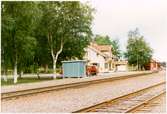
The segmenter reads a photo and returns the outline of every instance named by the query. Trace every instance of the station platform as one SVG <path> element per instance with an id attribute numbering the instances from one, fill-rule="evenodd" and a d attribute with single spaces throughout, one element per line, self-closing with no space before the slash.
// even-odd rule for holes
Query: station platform
<path id="1" fill-rule="evenodd" d="M 114 72 L 107 75 L 105 74 L 101 74 L 97 76 L 93 76 L 81 78 L 72 78 L 56 79 L 47 81 L 37 82 L 32 83 L 18 84 L 6 86 L 1 86 L 1 93 L 5 93 L 19 91 L 31 89 L 35 89 L 44 87 L 55 86 L 60 86 L 66 84 L 76 83 L 90 81 L 102 79 L 108 79 L 108 78 L 110 79 L 116 77 L 123 77 L 129 75 L 133 76 L 141 74 L 141 75 L 148 74 L 152 73 L 152 71 L 135 71 L 131 72 Z"/>

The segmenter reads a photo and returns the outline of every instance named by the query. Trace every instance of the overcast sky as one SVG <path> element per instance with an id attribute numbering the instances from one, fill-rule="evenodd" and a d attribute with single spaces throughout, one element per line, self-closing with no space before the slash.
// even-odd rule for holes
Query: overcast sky
<path id="1" fill-rule="evenodd" d="M 167 52 L 166 47 L 167 44 L 166 40 L 167 36 L 167 0 L 91 0 L 90 3 L 96 10 L 94 17 L 93 26 L 92 24 L 94 34 L 108 35 L 113 39 L 117 38 L 120 40 L 121 48 L 124 52 L 126 48 L 127 34 L 129 30 L 133 30 L 137 27 L 138 27 L 141 34 L 144 35 L 145 39 L 150 45 L 154 50 L 154 58 L 155 58 L 161 61 L 167 60 Z"/>

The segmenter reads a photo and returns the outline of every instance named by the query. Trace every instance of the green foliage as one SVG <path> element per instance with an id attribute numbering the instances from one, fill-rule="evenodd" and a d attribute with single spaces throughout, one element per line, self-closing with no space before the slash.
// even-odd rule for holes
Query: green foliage
<path id="1" fill-rule="evenodd" d="M 39 66 L 43 66 L 47 65 L 51 66 L 53 64 L 51 52 L 52 48 L 55 56 L 60 49 L 61 44 L 63 44 L 63 49 L 58 60 L 59 63 L 62 63 L 59 61 L 75 58 L 81 58 L 84 54 L 84 49 L 89 43 L 91 39 L 92 33 L 91 29 L 91 25 L 93 17 L 92 14 L 94 10 L 87 4 L 84 4 L 78 1 L 71 2 L 67 1 L 60 1 L 38 2 L 31 2 L 3 1 L 1 6 L 2 8 L 2 65 L 3 69 L 8 69 L 16 65 L 20 72 L 22 70 L 25 72 L 36 72 Z"/>
<path id="2" fill-rule="evenodd" d="M 61 60 L 65 60 L 77 57 L 78 58 L 82 58 L 82 57 L 84 53 L 84 47 L 86 47 L 89 43 L 92 34 L 90 26 L 91 26 L 92 18 L 92 13 L 93 9 L 91 9 L 88 5 L 84 4 L 82 4 L 79 2 L 61 2 L 55 1 L 57 2 L 42 2 L 40 3 L 40 7 L 43 13 L 40 23 L 37 29 L 39 35 L 37 36 L 39 44 L 40 49 L 38 50 L 42 50 L 44 51 L 39 51 L 41 55 L 47 56 L 45 60 L 42 60 L 42 63 L 47 63 L 50 61 L 51 53 L 51 49 L 52 47 L 55 56 L 60 49 L 60 46 L 63 42 L 63 50 L 59 57 L 58 63 L 59 61 L 59 64 Z"/>
<path id="3" fill-rule="evenodd" d="M 128 62 L 131 66 L 132 64 L 134 65 L 138 65 L 138 69 L 139 68 L 141 69 L 144 65 L 149 63 L 152 56 L 152 52 L 153 52 L 150 46 L 145 42 L 144 37 L 140 35 L 138 29 L 137 29 L 133 31 L 129 31 L 128 38 L 129 36 L 127 48 L 127 52 L 125 53 L 125 57 L 128 58 Z"/>
<path id="4" fill-rule="evenodd" d="M 16 1 L 10 2 L 5 1 L 3 2 L 2 3 L 2 42 L 2 48 L 3 52 L 2 55 L 4 63 L 3 65 L 4 69 L 5 67 L 14 66 L 15 62 L 18 66 L 18 68 L 24 70 L 24 69 L 22 68 L 27 67 L 30 65 L 30 60 L 31 62 L 33 61 L 33 57 L 35 53 L 34 50 L 36 47 L 36 39 L 33 37 L 32 32 L 34 29 L 36 25 L 38 16 L 35 15 L 39 13 L 38 10 L 37 3 L 33 2 L 14 2 Z"/>
<path id="5" fill-rule="evenodd" d="M 94 39 L 95 42 L 100 45 L 111 45 L 112 43 L 109 36 L 106 36 L 96 35 Z"/>
<path id="6" fill-rule="evenodd" d="M 112 51 L 113 55 L 114 55 L 119 58 L 121 57 L 121 50 L 119 48 L 119 40 L 118 39 L 114 39 L 114 41 L 113 39 L 111 43 L 112 45 Z"/>

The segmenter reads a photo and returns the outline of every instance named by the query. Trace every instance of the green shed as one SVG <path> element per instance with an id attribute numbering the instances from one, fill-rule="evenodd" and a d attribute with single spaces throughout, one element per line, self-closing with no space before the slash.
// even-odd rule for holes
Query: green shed
<path id="1" fill-rule="evenodd" d="M 86 61 L 84 60 L 73 60 L 71 61 L 62 61 L 63 72 L 63 76 L 66 77 L 82 77 L 86 76 Z"/>

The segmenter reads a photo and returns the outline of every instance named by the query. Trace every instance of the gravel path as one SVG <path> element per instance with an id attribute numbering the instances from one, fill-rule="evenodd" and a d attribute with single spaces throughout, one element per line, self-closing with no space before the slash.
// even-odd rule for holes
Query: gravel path
<path id="1" fill-rule="evenodd" d="M 114 98 L 121 95 L 141 89 L 165 80 L 165 72 L 159 72 L 161 73 L 157 73 L 149 75 L 137 77 L 132 78 L 128 79 L 109 82 L 93 85 L 88 86 L 80 88 L 76 88 L 58 91 L 44 93 L 26 97 L 19 98 L 14 100 L 2 101 L 1 104 L 1 111 L 4 112 L 71 112 L 77 110 L 81 108 L 90 106 L 97 103 Z"/>

